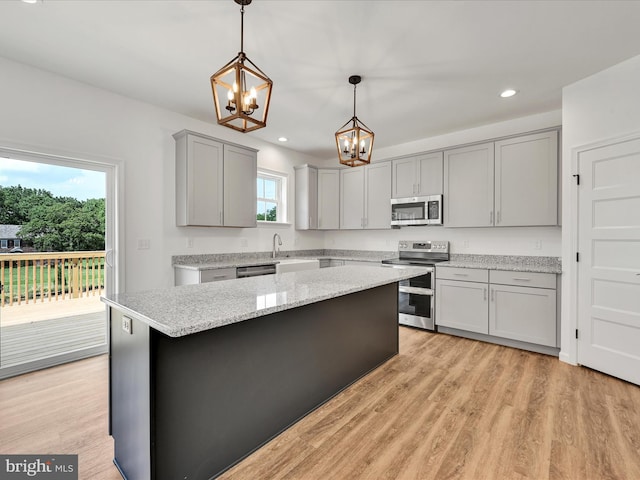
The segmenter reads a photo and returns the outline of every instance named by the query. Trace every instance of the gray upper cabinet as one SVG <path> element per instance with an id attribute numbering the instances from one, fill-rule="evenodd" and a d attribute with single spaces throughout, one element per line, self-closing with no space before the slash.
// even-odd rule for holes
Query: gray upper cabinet
<path id="1" fill-rule="evenodd" d="M 224 145 L 224 185 L 223 189 L 224 195 L 223 222 L 224 226 L 239 227 L 257 227 L 256 209 L 257 211 L 257 187 L 256 183 L 257 175 L 257 151 L 232 145 Z"/>
<path id="2" fill-rule="evenodd" d="M 335 229 L 339 229 L 340 225 L 339 221 L 340 217 L 340 172 L 336 169 L 318 169 L 318 229 L 324 230 Z"/>
<path id="3" fill-rule="evenodd" d="M 299 230 L 307 230 L 320 229 L 324 230 L 339 229 L 340 199 L 340 174 L 338 169 L 320 169 L 309 165 L 295 166 L 295 228 Z"/>
<path id="4" fill-rule="evenodd" d="M 253 149 L 227 144 L 219 140 L 184 130 L 173 135 L 176 145 L 176 222 L 178 226 L 215 226 L 256 227 L 256 197 L 257 151 Z"/>
<path id="5" fill-rule="evenodd" d="M 448 150 L 444 152 L 444 225 L 450 227 L 515 226 L 536 226 L 557 225 L 558 221 L 558 132 L 554 130 L 535 134 L 524 135 L 494 142 Z"/>
<path id="6" fill-rule="evenodd" d="M 299 167 L 295 167 L 295 228 L 301 230 L 318 229 L 318 169 L 309 165 L 304 165 Z"/>
<path id="7" fill-rule="evenodd" d="M 558 169 L 558 131 L 546 132 L 502 140 L 495 143 L 495 226 L 504 226 L 557 225 Z"/>
<path id="8" fill-rule="evenodd" d="M 392 198 L 400 198 L 424 195 L 434 195 L 443 193 L 443 152 L 434 152 L 436 153 L 424 154 L 398 159 L 392 161 Z"/>
<path id="9" fill-rule="evenodd" d="M 340 229 L 389 229 L 391 217 L 391 162 L 382 162 L 359 167 L 340 170 Z"/>
<path id="10" fill-rule="evenodd" d="M 444 225 L 448 227 L 471 227 L 492 226 L 494 222 L 493 204 L 494 200 L 494 142 L 444 151 L 444 187 L 443 210 Z"/>

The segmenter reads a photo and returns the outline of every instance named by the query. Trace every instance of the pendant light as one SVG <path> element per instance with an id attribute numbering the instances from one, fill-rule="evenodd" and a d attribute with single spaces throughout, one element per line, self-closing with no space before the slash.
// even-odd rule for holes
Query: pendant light
<path id="1" fill-rule="evenodd" d="M 349 83 L 354 86 L 354 98 L 353 117 L 342 126 L 335 134 L 339 160 L 341 164 L 352 167 L 370 164 L 371 155 L 374 139 L 374 133 L 363 123 L 356 117 L 356 87 L 361 81 L 361 76 L 357 75 L 353 75 L 349 77 Z M 350 124 L 350 127 L 345 128 Z"/>
<path id="2" fill-rule="evenodd" d="M 249 132 L 266 126 L 272 87 L 273 83 L 266 74 L 259 69 L 246 55 L 244 51 L 243 34 L 244 7 L 250 4 L 252 0 L 233 0 L 241 6 L 241 38 L 240 51 L 236 57 L 210 77 L 218 123 L 241 132 Z"/>

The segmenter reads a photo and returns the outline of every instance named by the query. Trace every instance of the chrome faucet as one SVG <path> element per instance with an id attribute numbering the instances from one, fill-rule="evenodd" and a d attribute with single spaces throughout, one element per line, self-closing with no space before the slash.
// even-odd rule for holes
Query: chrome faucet
<path id="1" fill-rule="evenodd" d="M 278 245 L 282 246 L 282 241 L 280 235 L 277 233 L 275 233 L 273 237 L 273 243 L 272 258 L 276 258 L 277 251 L 276 250 L 276 237 L 278 241 Z"/>

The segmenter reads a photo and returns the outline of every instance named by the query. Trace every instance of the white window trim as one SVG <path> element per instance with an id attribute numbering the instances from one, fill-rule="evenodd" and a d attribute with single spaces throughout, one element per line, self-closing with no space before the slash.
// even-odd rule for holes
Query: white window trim
<path id="1" fill-rule="evenodd" d="M 4 239 L 2 240 L 0 240 L 0 248 L 7 249 L 8 247 L 8 240 Z"/>
<path id="2" fill-rule="evenodd" d="M 259 168 L 257 172 L 257 178 L 266 177 L 277 178 L 280 183 L 280 187 L 277 196 L 276 202 L 278 206 L 277 210 L 279 213 L 277 221 L 257 220 L 258 226 L 289 226 L 288 217 L 289 208 L 288 207 L 288 189 L 289 187 L 288 174 L 281 172 Z"/>

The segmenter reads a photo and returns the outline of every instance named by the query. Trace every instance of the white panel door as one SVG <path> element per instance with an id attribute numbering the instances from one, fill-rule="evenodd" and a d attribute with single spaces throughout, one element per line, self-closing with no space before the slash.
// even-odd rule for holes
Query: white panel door
<path id="1" fill-rule="evenodd" d="M 640 137 L 579 152 L 577 160 L 580 183 L 578 190 L 578 243 L 580 258 L 578 265 L 578 363 L 640 385 Z"/>

